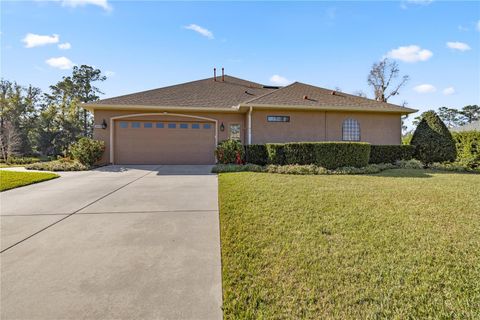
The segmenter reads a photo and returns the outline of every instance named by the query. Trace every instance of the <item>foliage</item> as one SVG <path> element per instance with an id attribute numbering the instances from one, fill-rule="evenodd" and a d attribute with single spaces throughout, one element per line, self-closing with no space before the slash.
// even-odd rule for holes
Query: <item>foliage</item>
<path id="1" fill-rule="evenodd" d="M 260 165 L 264 165 L 268 163 L 268 154 L 266 145 L 262 144 L 259 144 L 255 145 L 246 145 L 245 148 L 245 161 L 248 163 L 256 164 Z"/>
<path id="2" fill-rule="evenodd" d="M 29 164 L 39 162 L 43 160 L 37 157 L 9 157 L 5 162 L 7 164 L 19 164 L 17 165 Z M 0 161 L 0 162 L 4 162 L 3 161 Z"/>
<path id="3" fill-rule="evenodd" d="M 255 173 L 221 174 L 219 178 L 219 191 L 224 319 L 429 319 L 478 319 L 480 283 L 480 203 L 478 199 L 480 180 L 476 175 L 449 173 L 438 173 L 434 171 L 397 169 L 385 171 L 377 175 L 320 176 L 308 175 L 282 175 Z"/>
<path id="4" fill-rule="evenodd" d="M 225 164 L 241 164 L 244 156 L 244 149 L 242 144 L 239 140 L 229 139 L 228 140 L 222 141 L 217 147 L 215 151 L 215 155 L 218 163 Z"/>
<path id="5" fill-rule="evenodd" d="M 438 110 L 438 114 L 439 116 L 449 128 L 461 126 L 472 122 L 480 119 L 480 106 L 476 105 L 468 105 L 463 107 L 463 108 L 459 110 L 455 108 L 441 107 Z"/>
<path id="6" fill-rule="evenodd" d="M 434 111 L 428 111 L 422 114 L 422 119 L 414 133 L 410 144 L 416 147 L 415 158 L 428 165 L 434 162 L 454 161 L 456 157 L 456 150 L 455 143 L 450 132 L 442 121 Z"/>
<path id="7" fill-rule="evenodd" d="M 303 142 L 301 143 L 289 143 L 285 144 L 285 156 L 287 164 L 299 164 L 303 165 L 308 164 L 313 164 L 330 169 L 349 166 L 356 167 L 363 167 L 368 164 L 370 153 L 370 144 L 359 142 Z"/>
<path id="8" fill-rule="evenodd" d="M 103 141 L 96 140 L 84 137 L 80 139 L 70 147 L 70 152 L 73 158 L 74 159 L 87 166 L 93 166 L 96 162 L 100 160 L 105 149 L 105 146 Z"/>
<path id="9" fill-rule="evenodd" d="M 395 81 L 398 77 L 400 71 L 397 62 L 389 60 L 386 58 L 377 63 L 374 63 L 370 71 L 368 78 L 368 83 L 373 89 L 375 97 L 377 101 L 387 102 L 390 97 L 394 96 L 399 94 L 399 90 L 404 86 L 409 79 L 409 75 L 404 75 L 398 83 L 394 85 L 392 81 Z"/>
<path id="10" fill-rule="evenodd" d="M 408 160 L 412 159 L 415 151 L 415 147 L 410 145 L 371 145 L 371 147 L 369 163 L 394 163 L 398 160 Z"/>
<path id="11" fill-rule="evenodd" d="M 89 167 L 83 164 L 77 160 L 73 160 L 68 158 L 61 159 L 47 162 L 39 162 L 30 164 L 25 166 L 26 169 L 31 170 L 54 171 L 83 171 L 89 169 Z"/>
<path id="12" fill-rule="evenodd" d="M 268 159 L 268 164 L 284 165 L 286 162 L 284 148 L 284 144 L 276 143 L 268 143 L 266 144 Z"/>
<path id="13" fill-rule="evenodd" d="M 31 172 L 22 172 L 14 171 L 0 170 L 0 191 L 10 190 L 11 189 L 40 182 L 60 177 L 56 174 L 51 173 Z"/>
<path id="14" fill-rule="evenodd" d="M 412 132 L 408 132 L 402 136 L 402 145 L 410 145 L 412 137 L 413 137 L 413 133 Z"/>
<path id="15" fill-rule="evenodd" d="M 264 171 L 264 167 L 259 165 L 253 164 L 238 165 L 234 164 L 216 164 L 212 169 L 212 173 L 216 173 L 235 172 L 262 172 Z"/>
<path id="16" fill-rule="evenodd" d="M 410 159 L 412 160 L 400 160 L 396 161 L 395 165 L 400 168 L 409 169 L 422 169 L 424 168 L 424 164 L 420 161 L 415 159 Z"/>
<path id="17" fill-rule="evenodd" d="M 480 167 L 480 131 L 465 131 L 463 132 L 456 132 L 452 133 L 454 139 L 456 144 L 457 152 L 457 162 L 461 163 L 471 168 Z"/>
<path id="18" fill-rule="evenodd" d="M 445 162 L 441 163 L 432 163 L 429 168 L 436 170 L 446 171 L 465 172 L 473 172 L 480 173 L 480 167 L 472 167 L 469 163 L 455 162 Z"/>

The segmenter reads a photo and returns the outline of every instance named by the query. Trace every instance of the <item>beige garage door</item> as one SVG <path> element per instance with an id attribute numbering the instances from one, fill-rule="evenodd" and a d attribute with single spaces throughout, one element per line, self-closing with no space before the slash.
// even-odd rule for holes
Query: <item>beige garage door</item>
<path id="1" fill-rule="evenodd" d="M 215 140 L 214 123 L 212 122 L 145 121 L 116 120 L 115 127 L 114 144 L 115 142 L 114 154 L 115 158 L 114 163 L 119 164 L 214 164 L 215 160 L 214 154 Z"/>

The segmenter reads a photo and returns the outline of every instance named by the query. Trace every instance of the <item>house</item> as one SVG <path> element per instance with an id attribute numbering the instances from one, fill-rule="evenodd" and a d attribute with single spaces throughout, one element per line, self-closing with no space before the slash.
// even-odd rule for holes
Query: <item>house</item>
<path id="1" fill-rule="evenodd" d="M 451 129 L 451 131 L 456 132 L 475 131 L 480 131 L 480 120 L 476 120 L 461 126 L 457 127 Z"/>
<path id="2" fill-rule="evenodd" d="M 227 75 L 205 79 L 101 100 L 83 106 L 93 112 L 95 121 L 94 138 L 105 141 L 106 149 L 102 162 L 120 164 L 215 164 L 214 149 L 219 142 L 228 138 L 240 140 L 243 144 L 255 144 L 309 141 L 362 141 L 374 144 L 401 144 L 401 116 L 418 111 L 412 109 L 347 94 L 297 82 L 284 87 L 267 86 Z"/>

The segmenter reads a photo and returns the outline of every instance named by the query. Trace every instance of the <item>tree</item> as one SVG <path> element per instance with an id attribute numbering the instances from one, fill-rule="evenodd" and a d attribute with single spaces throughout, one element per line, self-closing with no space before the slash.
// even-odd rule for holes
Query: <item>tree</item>
<path id="1" fill-rule="evenodd" d="M 378 62 L 373 64 L 368 77 L 368 84 L 373 87 L 374 94 L 377 101 L 387 102 L 390 97 L 394 96 L 399 94 L 399 90 L 404 86 L 409 79 L 409 76 L 407 75 L 402 76 L 400 81 L 394 85 L 394 82 L 399 76 L 400 71 L 398 65 L 395 61 L 391 61 L 386 58 Z"/>
<path id="2" fill-rule="evenodd" d="M 463 121 L 462 121 L 460 112 L 457 109 L 445 107 L 440 107 L 438 110 L 438 115 L 447 126 L 449 128 L 455 127 L 463 124 Z"/>
<path id="3" fill-rule="evenodd" d="M 440 118 L 434 111 L 428 111 L 422 114 L 422 118 L 414 133 L 410 144 L 416 146 L 415 157 L 417 159 L 428 165 L 434 162 L 454 161 L 456 158 L 456 147 L 452 135 Z"/>
<path id="4" fill-rule="evenodd" d="M 458 112 L 465 118 L 465 122 L 467 123 L 471 123 L 472 122 L 480 119 L 480 106 L 476 105 L 466 105 L 468 106 L 464 106 L 461 111 Z"/>

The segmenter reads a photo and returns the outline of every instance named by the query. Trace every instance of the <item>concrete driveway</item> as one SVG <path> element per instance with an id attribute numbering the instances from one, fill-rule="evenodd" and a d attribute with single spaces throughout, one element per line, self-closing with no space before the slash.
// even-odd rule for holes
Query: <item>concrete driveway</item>
<path id="1" fill-rule="evenodd" d="M 110 166 L 91 171 L 64 173 L 61 178 L 8 191 L 1 193 L 1 319 L 222 319 L 221 266 L 216 175 L 209 174 L 211 166 Z"/>

